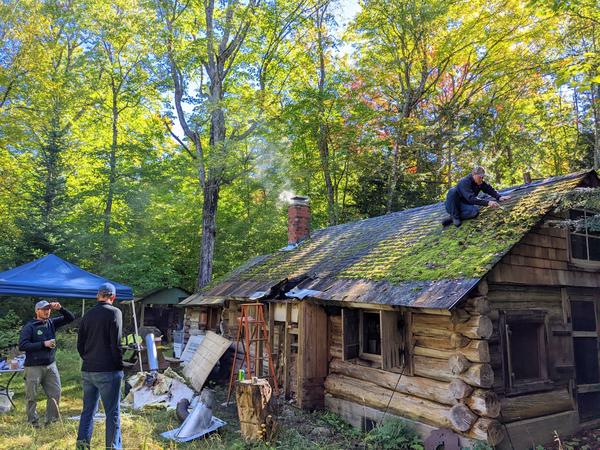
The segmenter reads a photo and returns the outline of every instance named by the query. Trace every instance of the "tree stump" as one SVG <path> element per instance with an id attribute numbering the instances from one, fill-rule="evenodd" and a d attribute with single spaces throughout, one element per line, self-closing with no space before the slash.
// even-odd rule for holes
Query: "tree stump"
<path id="1" fill-rule="evenodd" d="M 272 412 L 273 408 L 272 401 L 272 389 L 268 381 L 264 379 L 253 378 L 252 380 L 243 380 L 238 382 L 236 392 L 236 400 L 241 433 L 245 441 L 255 441 L 264 439 L 271 435 L 273 424 Z"/>

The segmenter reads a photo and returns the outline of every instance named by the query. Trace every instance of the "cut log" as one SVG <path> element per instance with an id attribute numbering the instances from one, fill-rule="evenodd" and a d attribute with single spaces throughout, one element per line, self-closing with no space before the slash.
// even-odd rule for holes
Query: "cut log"
<path id="1" fill-rule="evenodd" d="M 450 340 L 452 347 L 453 348 L 461 348 L 469 344 L 470 340 L 466 337 L 463 335 L 459 333 L 454 333 L 450 336 Z"/>
<path id="2" fill-rule="evenodd" d="M 455 328 L 454 330 L 468 337 L 475 339 L 488 339 L 492 335 L 493 329 L 493 325 L 491 321 L 488 317 L 481 315 L 473 316 L 467 322 L 456 324 Z"/>
<path id="3" fill-rule="evenodd" d="M 473 387 L 472 387 L 463 381 L 459 379 L 455 379 L 450 382 L 449 388 L 450 394 L 451 392 L 452 397 L 458 400 L 466 398 L 471 395 L 473 391 Z"/>
<path id="4" fill-rule="evenodd" d="M 457 404 L 451 408 L 449 417 L 454 429 L 464 432 L 470 429 L 475 422 L 478 418 L 466 405 L 462 404 Z"/>
<path id="5" fill-rule="evenodd" d="M 325 381 L 326 391 L 335 397 L 350 401 L 383 411 L 387 409 L 392 413 L 440 427 L 452 428 L 453 426 L 449 418 L 450 414 L 450 407 L 431 401 L 387 389 L 370 382 L 356 379 L 337 374 L 330 374 Z"/>
<path id="6" fill-rule="evenodd" d="M 456 324 L 458 323 L 462 323 L 466 322 L 470 320 L 471 316 L 466 310 L 461 308 L 456 308 L 458 309 L 453 309 L 451 312 L 451 321 Z"/>
<path id="7" fill-rule="evenodd" d="M 547 415 L 565 411 L 573 410 L 573 403 L 568 390 L 563 388 L 559 390 L 545 392 L 514 397 L 503 398 L 501 402 L 501 420 L 504 422 L 509 422 Z"/>
<path id="8" fill-rule="evenodd" d="M 419 313 L 425 314 L 438 315 L 446 316 L 450 317 L 451 315 L 452 314 L 450 310 L 446 309 L 442 309 L 424 308 L 419 308 Z"/>
<path id="9" fill-rule="evenodd" d="M 463 380 L 468 384 L 476 387 L 489 388 L 492 386 L 494 377 L 492 369 L 489 364 L 474 363 L 464 372 L 457 376 L 453 375 L 450 371 L 447 360 L 418 356 L 413 356 L 414 368 L 414 374 L 418 376 L 440 380 L 449 382 L 456 378 Z"/>
<path id="10" fill-rule="evenodd" d="M 479 418 L 474 424 L 473 426 L 465 435 L 472 438 L 488 442 L 492 446 L 498 445 L 505 438 L 504 430 L 500 422 L 496 420 L 487 418 Z"/>
<path id="11" fill-rule="evenodd" d="M 471 364 L 465 356 L 461 354 L 455 354 L 449 357 L 448 364 L 450 371 L 453 375 L 457 375 L 461 374 L 467 370 L 471 365 Z"/>
<path id="12" fill-rule="evenodd" d="M 422 314 L 413 314 L 413 333 L 437 337 L 450 337 L 455 331 L 467 337 L 474 339 L 486 339 L 491 336 L 493 329 L 491 320 L 483 315 L 472 316 L 465 322 L 454 324 L 450 317 Z"/>
<path id="13" fill-rule="evenodd" d="M 435 341 L 449 341 L 444 339 L 434 338 L 429 337 L 425 339 L 416 339 L 417 343 L 414 349 L 413 354 L 421 356 L 427 356 L 442 359 L 449 359 L 452 355 L 459 354 L 463 356 L 470 361 L 473 362 L 490 363 L 490 355 L 488 342 L 484 340 L 470 340 L 468 344 L 458 349 L 451 350 L 438 347 L 434 347 Z"/>
<path id="14" fill-rule="evenodd" d="M 236 392 L 236 401 L 241 433 L 242 437 L 247 441 L 252 441 L 261 440 L 269 437 L 271 433 L 273 424 L 272 417 L 272 390 L 269 382 L 265 379 L 258 379 L 254 378 L 253 380 L 245 380 L 238 382 Z"/>
<path id="15" fill-rule="evenodd" d="M 476 295 L 481 296 L 487 296 L 489 289 L 488 283 L 485 279 L 480 281 L 472 292 Z"/>
<path id="16" fill-rule="evenodd" d="M 471 341 L 469 339 L 457 333 L 454 333 L 447 337 L 436 337 L 420 335 L 415 335 L 413 336 L 415 347 L 423 347 L 431 349 L 448 350 L 454 350 L 467 344 Z"/>
<path id="17" fill-rule="evenodd" d="M 427 399 L 443 404 L 452 405 L 456 403 L 455 399 L 450 391 L 448 382 L 439 381 L 421 377 L 408 376 L 373 368 L 369 368 L 337 359 L 333 359 L 329 364 L 330 372 L 365 381 L 369 381 L 385 388 Z"/>
<path id="18" fill-rule="evenodd" d="M 474 412 L 481 416 L 484 416 L 494 418 L 498 417 L 500 413 L 501 403 L 496 393 L 491 390 L 477 389 L 463 402 Z"/>
<path id="19" fill-rule="evenodd" d="M 472 364 L 466 371 L 457 377 L 471 385 L 483 388 L 491 388 L 493 384 L 494 378 L 493 370 L 489 364 Z"/>
<path id="20" fill-rule="evenodd" d="M 488 299 L 484 296 L 476 296 L 478 297 L 473 297 L 466 300 L 464 307 L 466 311 L 473 315 L 488 315 L 491 311 L 491 307 Z"/>

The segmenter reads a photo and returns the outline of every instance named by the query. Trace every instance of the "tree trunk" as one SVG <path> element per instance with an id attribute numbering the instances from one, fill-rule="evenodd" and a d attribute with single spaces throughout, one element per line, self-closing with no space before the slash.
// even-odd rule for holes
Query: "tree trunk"
<path id="1" fill-rule="evenodd" d="M 592 104 L 594 120 L 594 169 L 600 168 L 600 83 L 592 83 L 591 88 L 591 92 Z"/>
<path id="2" fill-rule="evenodd" d="M 388 213 L 392 212 L 393 200 L 395 195 L 398 178 L 398 172 L 399 150 L 399 143 L 397 137 L 394 141 L 392 157 L 392 165 L 390 169 L 390 174 L 388 180 L 388 188 L 387 199 L 386 212 Z"/>
<path id="3" fill-rule="evenodd" d="M 109 160 L 109 171 L 107 197 L 104 213 L 103 238 L 102 259 L 105 262 L 109 262 L 111 258 L 110 228 L 111 224 L 113 199 L 114 195 L 114 188 L 116 181 L 116 155 L 118 144 L 118 128 L 119 112 L 117 103 L 118 95 L 115 89 L 113 80 L 112 101 L 112 139 Z"/>
<path id="4" fill-rule="evenodd" d="M 324 102 L 326 75 L 324 48 L 323 42 L 324 38 L 322 30 L 324 18 L 327 7 L 326 3 L 317 13 L 316 18 L 318 46 L 319 66 L 319 76 L 318 87 L 319 91 L 317 144 L 327 193 L 328 213 L 328 219 L 329 225 L 337 225 L 337 220 L 335 196 L 335 192 L 332 180 L 330 158 L 329 143 L 329 128 L 325 116 L 325 109 Z"/>
<path id="5" fill-rule="evenodd" d="M 212 272 L 216 234 L 216 219 L 220 187 L 220 184 L 213 179 L 209 178 L 204 188 L 203 194 L 202 225 L 202 231 L 200 260 L 197 286 L 198 290 L 210 283 L 212 276 Z"/>

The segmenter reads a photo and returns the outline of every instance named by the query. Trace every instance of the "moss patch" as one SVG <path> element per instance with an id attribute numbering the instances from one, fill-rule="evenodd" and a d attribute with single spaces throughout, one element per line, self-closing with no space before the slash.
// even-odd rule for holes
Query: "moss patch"
<path id="1" fill-rule="evenodd" d="M 555 179 L 540 184 L 520 187 L 511 192 L 512 198 L 499 209 L 483 208 L 477 218 L 465 221 L 460 228 L 451 226 L 443 230 L 440 223 L 446 214 L 442 203 L 319 230 L 312 237 L 291 252 L 278 252 L 234 273 L 224 279 L 251 280 L 268 280 L 290 278 L 305 274 L 346 279 L 386 280 L 395 283 L 410 281 L 432 281 L 445 279 L 477 278 L 482 276 L 547 213 L 556 207 L 562 194 L 570 191 L 579 184 L 586 174 Z"/>

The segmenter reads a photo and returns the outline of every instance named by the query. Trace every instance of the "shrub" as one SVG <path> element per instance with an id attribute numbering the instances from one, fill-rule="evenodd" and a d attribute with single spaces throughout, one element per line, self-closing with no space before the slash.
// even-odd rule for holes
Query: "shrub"
<path id="1" fill-rule="evenodd" d="M 396 449 L 401 450 L 424 450 L 423 444 L 418 434 L 407 422 L 400 419 L 393 418 L 385 420 L 368 433 L 365 439 L 369 449 L 373 449 L 392 450 Z"/>

